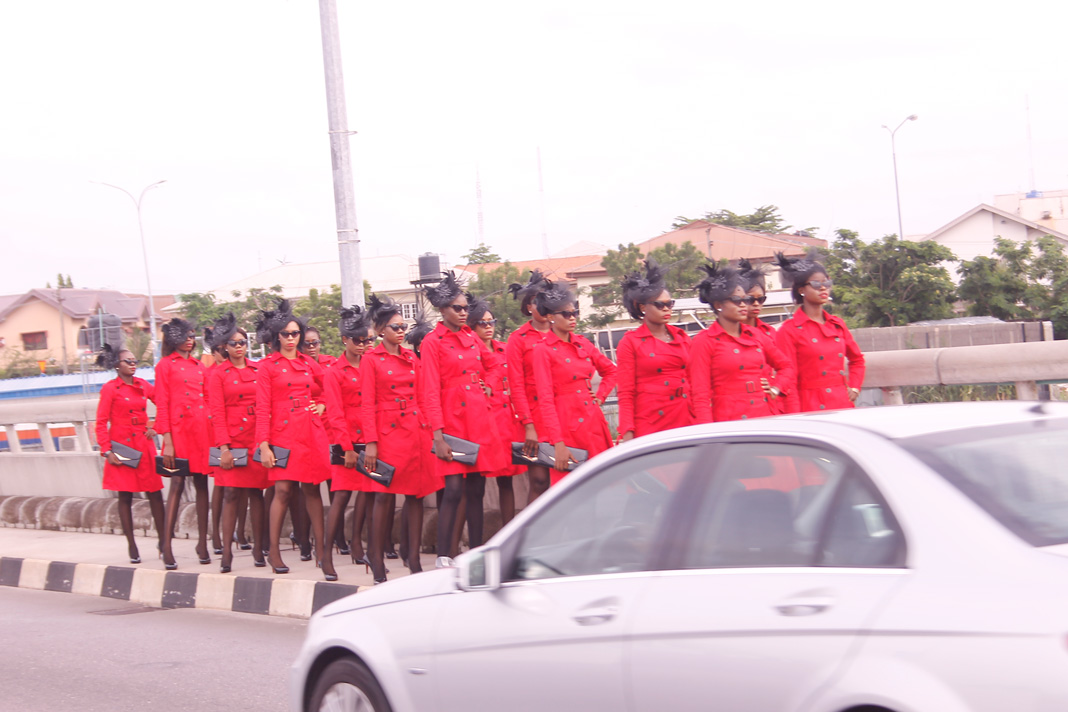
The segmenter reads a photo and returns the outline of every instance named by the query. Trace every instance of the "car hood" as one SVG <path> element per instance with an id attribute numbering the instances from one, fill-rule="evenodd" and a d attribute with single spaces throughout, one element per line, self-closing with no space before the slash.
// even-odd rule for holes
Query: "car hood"
<path id="1" fill-rule="evenodd" d="M 1041 551 L 1058 555 L 1068 557 L 1068 544 L 1062 544 L 1060 545 L 1048 546 L 1039 548 Z"/>
<path id="2" fill-rule="evenodd" d="M 457 568 L 441 568 L 399 578 L 386 583 L 370 587 L 361 587 L 357 593 L 329 604 L 316 613 L 316 617 L 325 617 L 353 610 L 389 604 L 413 599 L 450 593 L 457 591 Z"/>

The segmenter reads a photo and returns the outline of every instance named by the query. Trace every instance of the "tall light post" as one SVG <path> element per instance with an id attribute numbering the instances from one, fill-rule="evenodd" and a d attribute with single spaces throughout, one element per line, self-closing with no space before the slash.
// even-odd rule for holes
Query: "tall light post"
<path id="1" fill-rule="evenodd" d="M 148 296 L 150 331 L 150 345 L 152 352 L 152 360 L 153 364 L 158 360 L 159 356 L 157 338 L 157 330 L 155 314 L 154 300 L 151 285 L 147 254 L 147 249 L 144 236 L 141 209 L 141 202 L 148 191 L 168 181 L 164 179 L 145 187 L 141 192 L 139 197 L 135 198 L 133 194 L 121 187 L 99 181 L 92 182 L 114 188 L 126 194 L 134 203 L 137 213 L 138 224 L 143 256 Z"/>
<path id="2" fill-rule="evenodd" d="M 892 130 L 885 125 L 881 126 L 890 133 L 891 140 L 895 186 L 896 200 L 899 229 L 898 238 L 904 241 L 904 236 L 902 224 L 902 219 L 896 155 L 895 134 L 906 123 L 910 121 L 914 121 L 919 118 L 915 113 L 905 118 L 897 127 Z"/>

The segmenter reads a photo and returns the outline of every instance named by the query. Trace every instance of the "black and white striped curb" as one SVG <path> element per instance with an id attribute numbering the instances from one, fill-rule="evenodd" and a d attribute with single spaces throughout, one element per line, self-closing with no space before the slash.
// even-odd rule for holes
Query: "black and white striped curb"
<path id="1" fill-rule="evenodd" d="M 198 608 L 300 618 L 306 618 L 325 605 L 359 591 L 359 586 L 296 579 L 262 578 L 209 573 L 190 573 L 139 568 L 6 557 L 0 557 L 0 585 L 32 589 L 108 597 L 160 608 Z"/>

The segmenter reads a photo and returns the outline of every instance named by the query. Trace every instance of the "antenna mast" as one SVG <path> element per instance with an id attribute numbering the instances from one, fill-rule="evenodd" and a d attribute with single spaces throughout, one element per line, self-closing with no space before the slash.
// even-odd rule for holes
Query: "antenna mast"
<path id="1" fill-rule="evenodd" d="M 540 146 L 537 149 L 538 182 L 541 220 L 541 232 L 543 255 L 545 259 L 549 259 L 549 250 L 546 231 L 545 208 L 542 167 L 541 159 Z"/>
<path id="2" fill-rule="evenodd" d="M 479 166 L 476 162 L 476 194 L 477 208 L 478 236 L 480 245 L 485 244 L 484 237 L 484 227 L 483 216 L 482 197 Z"/>
<path id="3" fill-rule="evenodd" d="M 1034 193 L 1036 189 L 1033 148 L 1030 114 L 1029 99 L 1029 95 L 1025 95 L 1025 104 L 1027 131 L 1027 139 L 1029 159 L 1030 192 Z"/>

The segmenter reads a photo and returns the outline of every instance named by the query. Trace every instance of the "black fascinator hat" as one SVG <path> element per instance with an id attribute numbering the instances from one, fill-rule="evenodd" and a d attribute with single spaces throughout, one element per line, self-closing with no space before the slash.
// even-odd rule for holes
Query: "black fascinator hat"
<path id="1" fill-rule="evenodd" d="M 818 249 L 812 249 L 802 258 L 787 257 L 781 252 L 775 253 L 776 263 L 780 268 L 785 282 L 790 285 L 793 299 L 796 304 L 800 304 L 804 301 L 799 290 L 816 274 L 828 274 L 826 267 L 821 263 L 822 255 Z"/>
<path id="2" fill-rule="evenodd" d="M 181 345 L 186 341 L 190 333 L 195 333 L 195 326 L 192 322 L 179 318 L 174 318 L 162 325 L 163 337 L 162 355 L 166 356 L 172 353 Z"/>
<path id="3" fill-rule="evenodd" d="M 379 331 L 383 329 L 395 315 L 401 314 L 401 306 L 388 296 L 384 296 L 380 297 L 376 294 L 372 293 L 369 298 L 368 305 L 368 310 L 369 317 L 375 329 Z"/>
<path id="4" fill-rule="evenodd" d="M 474 327 L 478 322 L 482 320 L 485 314 L 490 311 L 490 306 L 486 300 L 467 293 L 468 307 L 468 311 L 466 319 L 467 326 Z"/>
<path id="5" fill-rule="evenodd" d="M 433 322 L 429 317 L 421 306 L 416 313 L 414 324 L 407 334 L 405 340 L 413 349 L 417 356 L 420 356 L 420 349 L 421 343 L 424 339 L 435 327 Z"/>
<path id="6" fill-rule="evenodd" d="M 766 294 L 766 281 L 767 265 L 763 264 L 753 265 L 749 259 L 743 258 L 738 261 L 738 268 L 741 276 L 744 282 L 743 287 L 748 291 L 755 286 L 759 286 Z"/>
<path id="7" fill-rule="evenodd" d="M 351 307 L 344 307 L 339 310 L 339 332 L 342 337 L 347 337 L 351 339 L 359 337 L 366 336 L 371 326 L 370 313 L 359 306 L 353 306 Z"/>
<path id="8" fill-rule="evenodd" d="M 113 370 L 118 366 L 120 354 L 125 350 L 123 347 L 114 347 L 110 344 L 105 343 L 102 348 L 101 352 L 97 356 L 95 360 L 95 364 L 100 367 L 107 370 Z"/>
<path id="9" fill-rule="evenodd" d="M 213 327 L 209 329 L 205 329 L 205 344 L 209 346 L 213 351 L 223 349 L 228 341 L 238 330 L 235 314 L 230 312 L 215 321 Z"/>
<path id="10" fill-rule="evenodd" d="M 705 271 L 707 276 L 696 287 L 700 300 L 710 306 L 716 302 L 720 302 L 729 298 L 739 286 L 744 286 L 740 275 L 737 269 L 730 267 L 722 267 L 716 264 L 709 263 L 701 266 L 701 269 Z"/>
<path id="11" fill-rule="evenodd" d="M 537 293 L 552 286 L 553 283 L 545 277 L 539 268 L 530 271 L 530 276 L 526 284 L 513 283 L 508 286 L 508 291 L 512 293 L 514 299 L 521 300 L 521 311 L 527 316 L 531 315 L 530 308 Z"/>
<path id="12" fill-rule="evenodd" d="M 554 312 L 562 310 L 569 306 L 576 304 L 577 301 L 575 295 L 566 287 L 560 284 L 552 284 L 551 286 L 538 292 L 535 296 L 535 306 L 539 313 L 546 317 Z"/>
<path id="13" fill-rule="evenodd" d="M 623 305 L 632 318 L 640 321 L 644 316 L 639 306 L 648 303 L 656 299 L 665 289 L 665 280 L 666 272 L 653 258 L 645 259 L 645 275 L 638 272 L 631 273 L 625 276 L 621 282 Z"/>
<path id="14" fill-rule="evenodd" d="M 262 344 L 269 344 L 274 351 L 280 350 L 280 344 L 279 333 L 291 322 L 296 322 L 301 335 L 298 344 L 298 348 L 303 345 L 306 323 L 301 318 L 294 316 L 289 299 L 280 299 L 277 303 L 275 309 L 261 311 L 260 316 L 255 325 L 256 339 Z"/>
<path id="15" fill-rule="evenodd" d="M 462 294 L 462 289 L 452 270 L 443 273 L 444 278 L 439 284 L 424 286 L 424 292 L 428 300 L 435 308 L 440 310 L 453 301 Z"/>

